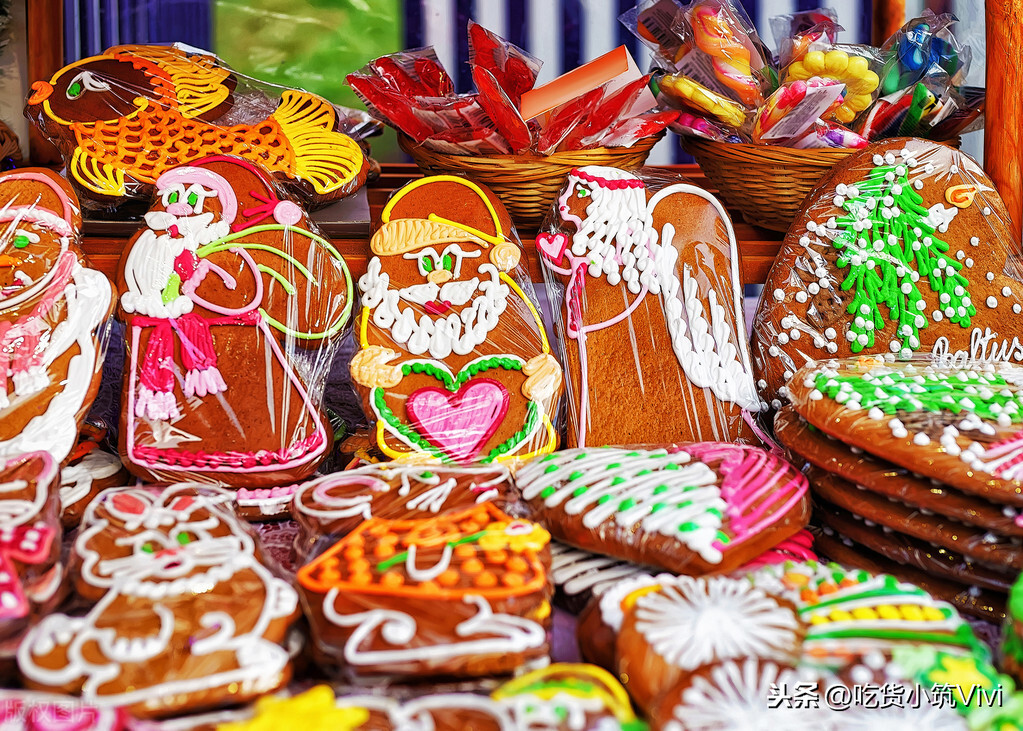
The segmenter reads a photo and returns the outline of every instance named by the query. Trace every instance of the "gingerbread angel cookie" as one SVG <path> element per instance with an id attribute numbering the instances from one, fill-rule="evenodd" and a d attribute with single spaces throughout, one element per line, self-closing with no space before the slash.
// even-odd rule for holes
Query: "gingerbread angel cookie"
<path id="1" fill-rule="evenodd" d="M 58 463 L 65 461 L 77 442 L 78 430 L 99 389 L 103 349 L 98 330 L 112 312 L 114 300 L 110 283 L 102 273 L 90 269 L 78 246 L 81 217 L 76 196 L 60 175 L 45 169 L 25 169 L 0 174 L 0 460 L 33 451 L 48 451 Z"/>
<path id="2" fill-rule="evenodd" d="M 85 616 L 50 615 L 34 627 L 18 649 L 18 665 L 28 687 L 81 695 L 86 701 L 127 707 L 138 716 L 155 717 L 246 701 L 283 686 L 290 677 L 289 653 L 281 644 L 298 612 L 296 591 L 262 564 L 258 543 L 239 520 L 224 506 L 231 498 L 225 490 L 181 485 L 154 491 L 137 488 L 116 488 L 105 491 L 88 508 L 74 546 L 74 559 L 81 573 L 76 587 L 83 598 L 96 602 Z"/>
<path id="3" fill-rule="evenodd" d="M 948 366 L 1023 360 L 1023 344 L 1018 336 L 1023 319 L 1023 274 L 1019 260 L 1019 245 L 1010 232 L 1008 213 L 991 180 L 971 158 L 955 149 L 922 139 L 900 138 L 875 144 L 839 162 L 809 195 L 787 235 L 767 281 L 753 327 L 752 348 L 761 396 L 778 407 L 786 397 L 786 381 L 808 361 L 853 355 L 894 354 L 904 358 L 914 354 L 931 354 Z"/>
<path id="4" fill-rule="evenodd" d="M 511 518 L 488 502 L 461 511 L 424 519 L 390 520 L 371 518 L 298 571 L 297 580 L 318 651 L 327 658 L 344 663 L 353 676 L 429 677 L 434 676 L 473 677 L 508 673 L 546 660 L 548 648 L 547 632 L 550 624 L 549 534 L 537 524 Z"/>
<path id="5" fill-rule="evenodd" d="M 508 469 L 499 465 L 475 466 L 445 466 L 379 463 L 318 477 L 297 487 L 291 505 L 291 514 L 300 527 L 294 542 L 296 556 L 304 559 L 322 539 L 336 539 L 351 532 L 363 521 L 372 518 L 398 519 L 427 518 L 448 512 L 461 510 L 486 501 L 494 501 L 502 507 L 510 500 L 511 478 Z"/>
<path id="6" fill-rule="evenodd" d="M 700 443 L 659 449 L 606 448 L 565 450 L 535 460 L 516 471 L 515 479 L 523 497 L 556 538 L 578 548 L 673 571 L 695 575 L 731 572 L 801 530 L 810 516 L 807 480 L 788 463 L 761 449 L 734 444 Z"/>
<path id="7" fill-rule="evenodd" d="M 357 325 L 359 350 L 351 362 L 351 376 L 375 425 L 376 445 L 393 459 L 431 458 L 445 462 L 496 462 L 550 452 L 557 446 L 557 431 L 553 423 L 562 388 L 561 366 L 552 354 L 522 261 L 522 249 L 504 206 L 490 191 L 460 176 L 436 176 L 417 180 L 398 191 L 383 209 L 380 228 L 373 234 L 368 272 L 359 281 L 363 306 Z"/>
<path id="8" fill-rule="evenodd" d="M 322 384 L 352 308 L 353 286 L 346 264 L 331 242 L 317 233 L 306 213 L 258 168 L 242 159 L 217 156 L 164 173 L 157 181 L 158 196 L 146 218 L 146 227 L 128 244 L 119 268 L 120 312 L 127 325 L 128 357 L 126 361 L 119 447 L 128 470 L 153 481 L 214 480 L 227 485 L 261 488 L 290 484 L 311 474 L 330 451 L 333 432 L 320 407 Z"/>
<path id="9" fill-rule="evenodd" d="M 368 173 L 368 159 L 356 141 L 340 131 L 344 120 L 327 100 L 304 91 L 279 88 L 280 99 L 274 99 L 241 78 L 211 54 L 178 47 L 133 45 L 112 47 L 100 55 L 79 60 L 57 71 L 49 80 L 34 82 L 25 113 L 62 152 L 71 181 L 84 198 L 103 206 L 116 205 L 127 198 L 148 199 L 162 174 L 173 168 L 216 154 L 235 154 L 267 168 L 275 179 L 309 204 L 324 203 L 347 195 L 362 185 Z"/>
<path id="10" fill-rule="evenodd" d="M 700 187 L 674 182 L 656 190 L 636 175 L 614 168 L 592 166 L 573 170 L 557 205 L 559 231 L 537 236 L 546 280 L 564 292 L 558 332 L 565 349 L 569 388 L 569 440 L 573 446 L 706 440 L 754 439 L 743 413 L 762 409 L 754 385 L 743 320 L 739 257 L 730 219 L 718 201 Z"/>
<path id="11" fill-rule="evenodd" d="M 61 559 L 61 530 L 57 492 L 57 465 L 47 452 L 35 452 L 0 461 L 0 664 L 9 662 L 34 615 L 51 610 L 63 597 L 64 568 Z"/>

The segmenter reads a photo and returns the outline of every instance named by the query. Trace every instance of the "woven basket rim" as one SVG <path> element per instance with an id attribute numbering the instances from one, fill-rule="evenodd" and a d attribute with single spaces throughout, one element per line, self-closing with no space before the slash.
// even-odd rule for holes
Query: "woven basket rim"
<path id="1" fill-rule="evenodd" d="M 601 147 L 578 150 L 556 152 L 546 156 L 531 153 L 485 155 L 457 155 L 438 152 L 421 147 L 411 138 L 401 132 L 397 133 L 399 145 L 405 152 L 415 157 L 420 156 L 432 159 L 445 166 L 462 167 L 467 165 L 494 166 L 525 165 L 562 165 L 567 167 L 578 166 L 580 158 L 623 157 L 647 151 L 665 136 L 663 132 L 644 138 L 629 147 Z"/>
<path id="2" fill-rule="evenodd" d="M 689 137 L 681 139 L 683 147 L 695 155 L 699 153 L 715 155 L 719 157 L 735 157 L 754 158 L 792 164 L 812 164 L 827 160 L 830 165 L 860 150 L 853 148 L 814 148 L 804 149 L 770 145 L 758 145 L 746 143 L 730 143 Z"/>

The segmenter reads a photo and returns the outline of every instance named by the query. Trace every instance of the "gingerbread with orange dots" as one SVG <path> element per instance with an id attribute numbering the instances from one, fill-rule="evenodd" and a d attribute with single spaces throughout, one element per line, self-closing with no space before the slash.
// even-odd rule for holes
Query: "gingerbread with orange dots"
<path id="1" fill-rule="evenodd" d="M 502 674 L 547 662 L 550 621 L 549 534 L 540 525 L 511 517 L 488 502 L 462 511 L 425 519 L 407 520 L 370 519 L 298 571 L 298 583 L 320 659 L 342 665 L 353 676 L 431 677 L 471 677 Z"/>

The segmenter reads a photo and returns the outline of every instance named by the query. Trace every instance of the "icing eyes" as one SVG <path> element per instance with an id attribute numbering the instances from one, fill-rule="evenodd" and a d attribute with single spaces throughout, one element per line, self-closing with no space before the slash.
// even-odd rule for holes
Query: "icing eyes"
<path id="1" fill-rule="evenodd" d="M 157 550 L 157 546 L 154 541 L 149 541 L 141 546 L 141 550 L 146 553 L 150 554 L 154 554 Z"/>
<path id="2" fill-rule="evenodd" d="M 27 247 L 30 242 L 27 236 L 21 235 L 15 236 L 15 238 L 13 243 L 15 247 L 20 249 Z"/>
<path id="3" fill-rule="evenodd" d="M 198 195 L 194 191 L 189 193 L 186 201 L 188 205 L 194 208 L 199 199 Z"/>
<path id="4" fill-rule="evenodd" d="M 179 198 L 179 194 L 177 191 L 173 191 L 168 194 L 167 198 L 167 202 L 172 204 L 177 202 Z"/>
<path id="5" fill-rule="evenodd" d="M 453 267 L 453 257 L 449 254 L 445 254 L 442 258 L 442 267 L 446 270 L 451 271 Z"/>
<path id="6" fill-rule="evenodd" d="M 175 537 L 176 542 L 180 545 L 184 546 L 192 542 L 193 538 L 189 533 L 185 532 L 179 532 Z"/>
<path id="7" fill-rule="evenodd" d="M 90 71 L 83 71 L 73 78 L 66 91 L 66 97 L 70 100 L 76 99 L 80 97 L 87 91 L 108 91 L 110 88 L 109 84 L 102 80 L 96 78 Z"/>
<path id="8" fill-rule="evenodd" d="M 432 257 L 428 256 L 424 256 L 420 261 L 420 265 L 423 272 L 428 273 L 433 271 L 434 267 L 434 263 Z"/>
<path id="9" fill-rule="evenodd" d="M 577 198 L 584 199 L 590 197 L 591 193 L 589 189 L 585 187 L 581 186 L 577 188 Z"/>
<path id="10" fill-rule="evenodd" d="M 17 229 L 14 233 L 13 246 L 17 249 L 25 249 L 29 244 L 37 243 L 41 240 L 37 234 L 21 229 Z"/>

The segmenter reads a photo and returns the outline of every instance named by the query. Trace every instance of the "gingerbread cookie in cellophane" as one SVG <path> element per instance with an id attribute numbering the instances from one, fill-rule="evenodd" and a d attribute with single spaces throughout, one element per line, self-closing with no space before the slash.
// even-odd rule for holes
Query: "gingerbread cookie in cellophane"
<path id="1" fill-rule="evenodd" d="M 568 435 L 572 447 L 707 440 L 755 442 L 750 416 L 762 409 L 754 384 L 743 316 L 739 255 L 731 222 L 721 204 L 707 192 L 676 177 L 652 177 L 608 167 L 590 166 L 572 170 L 544 231 L 536 237 L 546 283 L 562 304 L 555 308 L 558 338 L 565 353 L 568 400 Z"/>
<path id="2" fill-rule="evenodd" d="M 92 269 L 78 247 L 82 221 L 77 198 L 65 180 L 51 170 L 25 169 L 0 174 L 0 459 L 11 459 L 25 452 L 46 451 L 59 463 L 66 462 L 76 443 L 80 427 L 99 390 L 106 339 L 105 325 L 114 307 L 113 286 L 103 274 Z"/>
<path id="3" fill-rule="evenodd" d="M 929 355 L 944 365 L 966 366 L 1023 359 L 1023 345 L 1019 336 L 1023 320 L 1023 272 L 1020 268 L 1020 246 L 1011 233 L 1008 213 L 990 178 L 971 157 L 951 147 L 913 137 L 887 140 L 854 153 L 833 168 L 811 192 L 789 230 L 765 286 L 754 323 L 751 345 L 761 396 L 778 409 L 789 396 L 789 378 L 808 362 L 853 356 L 882 355 L 890 359 Z"/>
<path id="4" fill-rule="evenodd" d="M 18 649 L 18 666 L 26 687 L 81 696 L 83 702 L 124 707 L 139 717 L 162 717 L 245 702 L 285 686 L 292 675 L 287 640 L 290 625 L 299 617 L 298 598 L 291 584 L 276 575 L 255 535 L 230 509 L 231 491 L 213 487 L 176 485 L 164 488 L 112 488 L 99 495 L 88 507 L 71 553 L 76 594 L 90 608 L 81 615 L 50 614 L 32 628 Z"/>
<path id="5" fill-rule="evenodd" d="M 562 371 L 540 317 L 524 262 L 522 247 L 505 207 L 492 192 L 462 177 L 436 176 L 414 181 L 397 192 L 382 211 L 380 226 L 371 239 L 368 272 L 358 281 L 363 303 L 355 325 L 359 348 L 351 363 L 352 379 L 373 425 L 376 446 L 394 460 L 494 463 L 551 452 L 558 445 L 558 431 L 554 422 L 562 389 Z"/>
<path id="6" fill-rule="evenodd" d="M 364 184 L 370 167 L 363 140 L 380 127 L 364 113 L 336 107 L 323 98 L 301 90 L 278 87 L 237 74 L 213 54 L 186 47 L 131 45 L 112 47 L 101 54 L 77 61 L 57 71 L 50 79 L 34 82 L 25 113 L 57 147 L 63 156 L 69 180 L 89 208 L 111 208 L 131 199 L 148 201 L 160 176 L 174 167 L 217 154 L 237 155 L 268 169 L 275 180 L 306 205 L 318 206 L 351 194 Z"/>
<path id="7" fill-rule="evenodd" d="M 118 276 L 121 315 L 127 326 L 128 353 L 125 365 L 119 448 L 126 467 L 141 478 L 159 482 L 199 480 L 252 489 L 290 485 L 310 475 L 331 450 L 334 433 L 320 405 L 326 377 L 348 322 L 354 294 L 350 271 L 336 248 L 313 227 L 306 213 L 259 168 L 242 159 L 217 156 L 163 173 L 157 182 L 157 196 L 142 228 L 123 253 Z"/>

